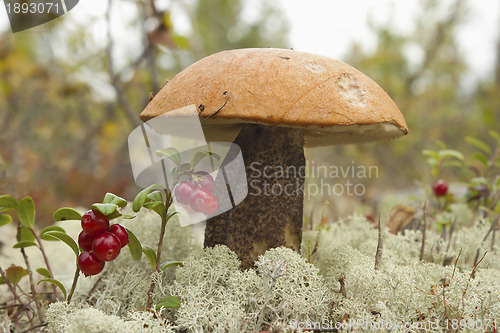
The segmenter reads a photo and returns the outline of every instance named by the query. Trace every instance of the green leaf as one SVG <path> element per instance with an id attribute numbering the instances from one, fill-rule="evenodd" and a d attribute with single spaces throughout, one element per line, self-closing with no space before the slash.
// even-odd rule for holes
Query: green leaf
<path id="1" fill-rule="evenodd" d="M 106 203 L 96 203 L 91 206 L 92 210 L 97 210 L 101 212 L 103 214 L 107 216 L 109 216 L 111 215 L 116 211 L 118 207 L 116 204 Z"/>
<path id="2" fill-rule="evenodd" d="M 437 152 L 430 150 L 424 150 L 421 152 L 425 155 L 430 157 L 431 158 L 432 158 L 437 161 L 438 159 L 439 161 L 439 154 Z"/>
<path id="3" fill-rule="evenodd" d="M 138 259 L 139 261 L 142 255 L 142 247 L 140 242 L 133 232 L 128 229 L 126 229 L 128 233 L 129 237 L 129 242 L 127 245 L 131 253 L 132 258 L 137 261 Z"/>
<path id="4" fill-rule="evenodd" d="M 27 270 L 19 266 L 13 265 L 11 265 L 6 271 L 6 276 L 8 281 L 13 284 L 18 284 L 21 279 L 28 274 Z"/>
<path id="5" fill-rule="evenodd" d="M 105 198 L 104 196 L 103 202 L 104 204 L 109 203 L 117 205 L 119 207 L 124 207 L 127 205 L 127 201 L 124 199 L 112 193 L 106 193 Z"/>
<path id="6" fill-rule="evenodd" d="M 163 203 L 164 202 L 160 202 L 156 201 L 157 202 L 145 202 L 143 206 L 148 209 L 150 209 L 154 211 L 161 217 L 162 217 L 165 211 L 165 207 Z"/>
<path id="7" fill-rule="evenodd" d="M 486 143 L 476 138 L 469 136 L 468 135 L 465 139 L 467 140 L 465 141 L 472 145 L 486 153 L 486 154 L 491 155 L 492 153 L 491 147 Z"/>
<path id="8" fill-rule="evenodd" d="M 78 258 L 79 253 L 79 249 L 78 246 L 72 238 L 67 234 L 63 232 L 57 231 L 49 231 L 44 234 L 47 236 L 52 236 L 62 241 L 68 245 L 73 251 Z"/>
<path id="9" fill-rule="evenodd" d="M 473 158 L 479 162 L 486 168 L 488 167 L 488 158 L 482 153 L 477 151 L 473 153 Z"/>
<path id="10" fill-rule="evenodd" d="M 134 219 L 137 217 L 133 215 L 122 214 L 120 217 L 124 219 Z"/>
<path id="11" fill-rule="evenodd" d="M 9 224 L 12 220 L 11 216 L 7 214 L 0 214 L 0 227 L 5 225 Z"/>
<path id="12" fill-rule="evenodd" d="M 37 284 L 37 285 L 41 283 L 42 282 L 47 282 L 57 286 L 62 292 L 64 296 L 64 299 L 66 299 L 67 295 L 66 289 L 63 284 L 59 281 L 55 279 L 51 278 L 47 278 L 40 280 Z"/>
<path id="13" fill-rule="evenodd" d="M 168 296 L 159 300 L 155 307 L 157 311 L 158 310 L 162 307 L 167 308 L 176 308 L 180 307 L 181 303 L 180 299 L 178 297 L 172 296 Z"/>
<path id="14" fill-rule="evenodd" d="M 171 172 L 172 177 L 177 180 L 178 179 L 180 174 L 189 170 L 191 170 L 191 164 L 189 163 L 184 163 L 179 166 L 172 169 Z"/>
<path id="15" fill-rule="evenodd" d="M 82 215 L 77 211 L 72 208 L 67 207 L 63 207 L 54 212 L 53 217 L 54 221 L 78 220 L 82 220 Z"/>
<path id="16" fill-rule="evenodd" d="M 5 284 L 5 282 L 3 278 L 3 277 L 0 276 L 0 285 Z"/>
<path id="17" fill-rule="evenodd" d="M 149 260 L 153 269 L 155 268 L 156 264 L 156 254 L 154 250 L 150 247 L 146 245 L 143 245 L 142 247 L 142 251 L 146 256 Z"/>
<path id="18" fill-rule="evenodd" d="M 17 208 L 17 200 L 15 199 L 10 195 L 1 195 L 0 198 L 0 212 L 5 211 L 6 211 Z"/>
<path id="19" fill-rule="evenodd" d="M 20 200 L 17 206 L 17 210 L 18 218 L 22 225 L 26 226 L 24 227 L 30 228 L 34 226 L 35 218 L 35 208 L 34 203 L 31 197 L 28 196 Z"/>
<path id="20" fill-rule="evenodd" d="M 46 233 L 50 231 L 57 231 L 59 232 L 66 233 L 64 229 L 62 227 L 56 226 L 48 226 L 41 230 L 40 234 L 40 238 L 44 240 L 51 241 L 57 241 L 58 239 L 54 237 L 50 236 L 47 236 Z"/>
<path id="21" fill-rule="evenodd" d="M 138 194 L 135 198 L 133 202 L 133 210 L 134 212 L 138 212 L 144 204 L 149 193 L 150 194 L 153 190 L 158 189 L 165 189 L 163 188 L 165 187 L 160 184 L 154 184 L 144 189 L 140 192 Z"/>
<path id="22" fill-rule="evenodd" d="M 52 278 L 52 277 L 49 271 L 45 268 L 39 268 L 35 271 L 37 272 L 41 275 L 47 278 Z"/>
<path id="23" fill-rule="evenodd" d="M 163 198 L 162 193 L 161 191 L 153 191 L 147 195 L 145 203 L 146 202 L 163 202 Z"/>
<path id="24" fill-rule="evenodd" d="M 191 163 L 191 169 L 192 169 L 204 158 L 210 156 L 214 158 L 218 161 L 220 160 L 220 156 L 218 154 L 207 151 L 198 151 L 193 157 Z"/>
<path id="25" fill-rule="evenodd" d="M 23 241 L 29 241 L 33 242 L 35 239 L 35 237 L 32 231 L 29 229 L 23 226 L 20 230 L 20 240 Z"/>
<path id="26" fill-rule="evenodd" d="M 160 271 L 164 271 L 166 268 L 176 265 L 174 266 L 178 266 L 183 267 L 183 263 L 180 261 L 166 261 L 160 265 Z"/>
<path id="27" fill-rule="evenodd" d="M 464 158 L 463 154 L 455 150 L 447 149 L 443 149 L 438 152 L 439 157 L 442 158 L 455 158 L 459 160 L 464 160 Z"/>
<path id="28" fill-rule="evenodd" d="M 168 213 L 166 217 L 165 222 L 166 223 L 174 216 L 180 212 L 175 211 L 173 212 Z"/>
<path id="29" fill-rule="evenodd" d="M 155 155 L 161 158 L 165 156 L 167 157 L 171 160 L 177 165 L 180 165 L 181 163 L 181 158 L 179 152 L 174 148 L 168 148 L 164 149 L 158 150 L 155 152 Z"/>
<path id="30" fill-rule="evenodd" d="M 21 242 L 17 242 L 13 247 L 14 248 L 24 248 L 32 246 L 37 246 L 35 242 L 31 241 L 19 241 Z"/>
<path id="31" fill-rule="evenodd" d="M 124 216 L 117 210 L 116 209 L 113 213 L 107 216 L 109 221 L 110 220 L 114 219 Z"/>
<path id="32" fill-rule="evenodd" d="M 498 132 L 491 130 L 490 129 L 489 134 L 490 136 L 494 138 L 497 142 L 498 145 L 500 145 L 500 134 Z"/>

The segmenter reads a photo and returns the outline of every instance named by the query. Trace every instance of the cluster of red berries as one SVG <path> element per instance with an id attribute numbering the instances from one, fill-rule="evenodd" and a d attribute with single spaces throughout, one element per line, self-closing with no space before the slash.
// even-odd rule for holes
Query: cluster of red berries
<path id="1" fill-rule="evenodd" d="M 122 247 L 129 243 L 129 238 L 128 233 L 122 225 L 118 224 L 114 224 L 110 226 L 109 220 L 107 216 L 96 210 L 90 210 L 82 216 L 81 225 L 83 230 L 78 237 L 78 243 L 82 251 L 78 258 L 78 264 L 81 271 L 87 276 L 91 276 L 100 273 L 103 269 L 106 261 L 114 260 L 118 255 Z"/>
<path id="2" fill-rule="evenodd" d="M 174 192 L 177 202 L 185 205 L 189 205 L 194 211 L 209 215 L 210 215 L 216 212 L 218 207 L 218 201 L 216 196 L 212 192 L 214 188 L 214 180 L 212 176 L 206 172 L 202 171 L 198 171 L 191 174 L 189 181 L 183 181 L 176 186 Z"/>
<path id="3" fill-rule="evenodd" d="M 434 193 L 437 197 L 441 197 L 446 195 L 448 191 L 448 184 L 443 180 L 437 180 L 433 185 L 433 189 Z"/>

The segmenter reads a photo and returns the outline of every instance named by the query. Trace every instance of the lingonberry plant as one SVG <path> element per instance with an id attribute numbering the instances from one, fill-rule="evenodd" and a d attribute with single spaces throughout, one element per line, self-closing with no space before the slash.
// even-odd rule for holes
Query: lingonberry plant
<path id="1" fill-rule="evenodd" d="M 154 272 L 161 272 L 173 265 L 183 265 L 178 261 L 161 262 L 161 251 L 167 222 L 178 213 L 170 211 L 173 200 L 170 190 L 159 184 L 154 184 L 143 190 L 135 197 L 132 206 L 135 213 L 144 208 L 150 209 L 160 216 L 161 222 L 158 244 L 156 251 L 150 247 L 142 244 L 133 233 L 122 225 L 112 221 L 117 218 L 133 219 L 134 216 L 121 214 L 121 209 L 127 205 L 127 200 L 108 192 L 101 203 L 96 203 L 83 215 L 69 207 L 60 208 L 53 215 L 54 221 L 80 220 L 82 229 L 76 241 L 71 238 L 62 227 L 54 225 L 44 228 L 40 231 L 35 230 L 35 204 L 30 196 L 17 200 L 9 195 L 0 195 L 0 227 L 9 224 L 14 220 L 12 215 L 6 214 L 7 211 L 15 211 L 17 218 L 17 242 L 13 247 L 20 249 L 24 259 L 25 267 L 14 264 L 5 270 L 0 266 L 0 284 L 6 284 L 13 295 L 12 311 L 20 304 L 22 311 L 15 312 L 19 316 L 25 316 L 33 329 L 36 325 L 33 320 L 35 314 L 39 320 L 39 325 L 44 325 L 44 317 L 41 309 L 42 297 L 36 290 L 36 284 L 51 283 L 53 292 L 45 296 L 49 302 L 59 300 L 58 289 L 62 292 L 65 302 L 70 303 L 81 272 L 87 277 L 99 274 L 104 270 L 106 263 L 115 259 L 127 245 L 133 259 L 138 261 L 144 253 L 149 260 Z M 177 165 L 171 172 L 174 180 L 173 189 L 178 202 L 190 206 L 193 210 L 209 215 L 217 210 L 218 202 L 216 196 L 211 192 L 214 188 L 214 180 L 208 172 L 193 170 L 203 158 L 208 156 L 220 160 L 219 156 L 210 152 L 200 151 L 195 154 L 190 163 L 181 163 L 179 152 L 172 148 L 157 151 L 158 156 L 171 158 Z M 63 241 L 75 255 L 76 267 L 72 284 L 68 293 L 65 285 L 53 276 L 42 241 Z M 46 266 L 35 269 L 44 278 L 35 283 L 32 267 L 24 248 L 34 246 L 39 247 Z M 156 301 L 157 307 L 180 307 L 180 300 L 174 296 L 168 296 Z M 18 284 L 27 275 L 31 289 L 31 294 L 25 293 Z M 147 297 L 147 309 L 152 305 L 152 295 L 155 285 L 153 279 Z M 36 305 L 34 311 L 32 304 Z"/>

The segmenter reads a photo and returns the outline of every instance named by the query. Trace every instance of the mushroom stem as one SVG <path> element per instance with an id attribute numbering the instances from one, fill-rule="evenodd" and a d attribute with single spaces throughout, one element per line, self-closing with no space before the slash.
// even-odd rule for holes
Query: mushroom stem
<path id="1" fill-rule="evenodd" d="M 304 144 L 304 130 L 300 129 L 252 124 L 246 124 L 234 141 L 241 149 L 246 171 L 248 187 L 248 195 L 239 205 L 224 213 L 207 220 L 204 247 L 211 247 L 217 244 L 224 244 L 236 253 L 241 261 L 241 269 L 251 268 L 260 255 L 270 248 L 285 246 L 300 251 L 303 211 L 305 160 L 303 148 Z"/>

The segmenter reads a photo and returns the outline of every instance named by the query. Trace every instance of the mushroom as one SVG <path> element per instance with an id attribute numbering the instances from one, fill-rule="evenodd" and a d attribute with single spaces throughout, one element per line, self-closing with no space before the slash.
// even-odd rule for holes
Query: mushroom
<path id="1" fill-rule="evenodd" d="M 291 50 L 290 49 L 242 49 L 220 52 L 200 60 L 179 73 L 161 89 L 141 114 L 141 119 L 145 121 L 180 107 L 194 104 L 198 107 L 200 118 L 204 119 L 203 128 L 208 141 L 232 141 L 241 148 L 246 170 L 249 192 L 247 197 L 233 209 L 207 220 L 205 232 L 205 248 L 224 243 L 238 255 L 243 269 L 252 267 L 255 260 L 268 249 L 284 245 L 299 252 L 303 215 L 305 161 L 304 144 L 309 147 L 353 143 L 360 143 L 397 138 L 408 133 L 404 118 L 395 104 L 382 88 L 361 72 L 344 63 L 325 57 Z M 225 101 L 224 91 L 228 93 L 228 102 L 219 112 L 215 113 Z"/>

